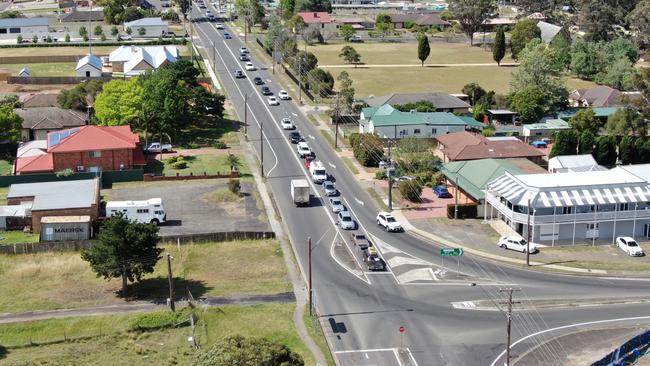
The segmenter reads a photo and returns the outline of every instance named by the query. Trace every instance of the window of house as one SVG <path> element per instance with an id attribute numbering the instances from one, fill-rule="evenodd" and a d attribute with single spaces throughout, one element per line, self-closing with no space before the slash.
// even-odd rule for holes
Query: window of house
<path id="1" fill-rule="evenodd" d="M 420 134 L 421 132 L 421 130 L 419 129 L 414 129 L 414 134 Z"/>
<path id="2" fill-rule="evenodd" d="M 408 135 L 408 131 L 407 129 L 403 129 L 401 132 L 401 135 L 407 136 Z"/>
<path id="3" fill-rule="evenodd" d="M 434 135 L 437 134 L 437 128 L 432 128 L 432 132 L 430 132 Z"/>
<path id="4" fill-rule="evenodd" d="M 7 29 L 5 28 L 0 28 L 0 34 L 5 34 L 7 33 Z"/>
<path id="5" fill-rule="evenodd" d="M 101 156 L 101 151 L 90 151 L 89 153 L 89 157 L 92 158 L 100 158 Z"/>
<path id="6" fill-rule="evenodd" d="M 587 224 L 588 231 L 589 230 L 599 229 L 599 223 L 589 223 L 591 224 Z"/>
<path id="7" fill-rule="evenodd" d="M 629 210 L 629 207 L 628 203 L 621 203 L 618 208 L 618 210 L 622 211 L 626 211 Z"/>
<path id="8" fill-rule="evenodd" d="M 15 34 L 20 33 L 21 29 L 19 28 L 11 28 L 10 27 L 9 32 Z"/>
<path id="9" fill-rule="evenodd" d="M 570 207 L 562 207 L 562 214 L 571 214 L 573 211 L 573 207 L 569 206 Z"/>

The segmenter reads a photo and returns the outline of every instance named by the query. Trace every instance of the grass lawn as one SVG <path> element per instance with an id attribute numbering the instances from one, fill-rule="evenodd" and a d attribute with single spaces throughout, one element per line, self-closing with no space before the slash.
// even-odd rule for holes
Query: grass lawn
<path id="1" fill-rule="evenodd" d="M 13 161 L 8 160 L 4 159 L 0 159 L 0 175 L 11 175 L 12 170 L 13 166 Z"/>
<path id="2" fill-rule="evenodd" d="M 45 364 L 68 365 L 72 364 L 85 365 L 89 364 L 101 366 L 118 365 L 189 365 L 195 351 L 189 347 L 187 337 L 192 333 L 189 326 L 150 332 L 127 332 L 128 320 L 138 315 L 105 316 L 61 319 L 0 325 L 0 343 L 7 348 L 5 358 L 1 360 L 3 365 Z M 226 306 L 199 310 L 196 332 L 196 338 L 203 350 L 226 336 L 238 334 L 250 337 L 266 337 L 286 345 L 292 350 L 302 355 L 306 365 L 313 365 L 314 361 L 307 348 L 296 334 L 292 319 L 294 304 L 267 304 L 252 306 Z M 11 348 L 12 345 L 28 343 L 31 335 L 33 341 L 58 340 L 63 339 L 63 331 L 69 337 L 90 336 L 99 335 L 101 327 L 103 335 L 89 339 L 35 347 Z"/>
<path id="3" fill-rule="evenodd" d="M 308 46 L 307 50 L 317 57 L 319 65 L 325 65 L 346 64 L 339 56 L 343 47 L 350 44 L 361 56 L 361 62 L 368 64 L 409 64 L 420 65 L 420 61 L 417 56 L 417 43 L 379 43 L 370 42 L 366 43 L 342 43 Z M 431 43 L 431 52 L 425 63 L 440 64 L 477 63 L 494 63 L 492 53 L 477 47 L 472 47 L 462 44 L 449 44 Z M 506 63 L 514 62 L 508 53 L 502 62 Z M 299 50 L 303 50 L 303 46 L 299 46 Z"/>
<path id="4" fill-rule="evenodd" d="M 81 47 L 75 47 L 71 46 L 69 47 L 31 47 L 15 48 L 6 50 L 6 54 L 2 56 L 33 56 L 56 55 L 78 55 L 83 57 L 87 54 L 88 50 L 87 46 Z M 94 45 L 94 43 L 92 49 L 94 55 L 107 55 L 119 46 L 108 46 Z M 182 45 L 178 45 L 181 55 L 190 55 L 187 47 Z M 62 39 L 66 35 L 63 33 Z"/>
<path id="5" fill-rule="evenodd" d="M 3 245 L 19 243 L 35 243 L 39 241 L 39 234 L 37 233 L 31 234 L 33 233 L 25 233 L 19 230 L 14 230 L 8 231 L 0 230 L 0 245 Z"/>
<path id="6" fill-rule="evenodd" d="M 172 167 L 172 164 L 166 161 L 162 163 L 156 160 L 155 162 L 149 164 L 145 169 L 145 173 L 163 174 L 169 176 L 174 176 L 177 172 L 181 175 L 190 175 L 191 172 L 194 175 L 213 174 L 219 173 L 226 174 L 230 171 L 230 167 L 226 160 L 227 156 L 201 155 L 197 155 L 193 156 L 185 156 L 184 159 L 187 163 L 187 168 L 181 169 L 176 169 Z M 242 156 L 240 156 L 240 161 L 242 165 L 239 168 L 240 175 L 245 177 L 251 174 L 250 170 Z"/>
<path id="7" fill-rule="evenodd" d="M 207 296 L 228 296 L 238 294 L 271 294 L 290 291 L 291 287 L 287 279 L 286 270 L 278 242 L 274 240 L 262 240 L 190 245 L 180 246 L 166 246 L 165 251 L 173 255 L 172 269 L 175 277 L 175 286 L 179 297 L 186 296 L 185 288 L 189 288 L 194 297 Z M 122 285 L 119 279 L 108 281 L 96 277 L 86 262 L 81 260 L 79 252 L 43 253 L 13 256 L 7 255 L 0 256 L 0 301 L 0 313 L 7 312 L 13 313 L 35 310 L 45 310 L 124 303 L 116 294 Z M 166 298 L 168 289 L 166 261 L 161 260 L 157 263 L 154 273 L 145 276 L 143 280 L 129 286 L 130 300 L 158 300 Z"/>
<path id="8" fill-rule="evenodd" d="M 6 205 L 7 203 L 6 197 L 8 193 L 9 188 L 7 187 L 0 187 L 0 205 Z"/>
<path id="9" fill-rule="evenodd" d="M 190 128 L 183 130 L 180 136 L 180 140 L 174 144 L 185 145 L 192 143 L 212 143 L 216 141 L 220 141 L 224 143 L 228 146 L 239 146 L 239 140 L 237 134 L 237 129 L 240 122 L 225 118 L 225 119 L 208 118 L 202 121 L 199 121 Z"/>
<path id="10" fill-rule="evenodd" d="M 511 73 L 516 68 L 510 67 L 499 67 L 495 66 L 465 67 L 455 67 L 435 68 L 431 67 L 419 68 L 415 67 L 403 68 L 328 68 L 335 78 L 345 69 L 353 80 L 353 85 L 359 98 L 371 95 L 379 96 L 392 93 L 409 92 L 420 92 L 437 91 L 451 93 L 459 93 L 464 85 L 473 82 L 477 82 L 487 90 L 493 90 L 498 94 L 504 94 L 508 93 Z M 575 79 L 568 79 L 568 89 L 585 88 L 596 86 L 592 82 Z"/>
<path id="11" fill-rule="evenodd" d="M 8 72 L 13 75 L 17 75 L 23 67 L 29 67 L 32 76 L 76 76 L 75 71 L 76 63 L 72 62 L 73 63 L 43 63 L 21 64 L 4 64 L 0 65 L 0 72 Z"/>

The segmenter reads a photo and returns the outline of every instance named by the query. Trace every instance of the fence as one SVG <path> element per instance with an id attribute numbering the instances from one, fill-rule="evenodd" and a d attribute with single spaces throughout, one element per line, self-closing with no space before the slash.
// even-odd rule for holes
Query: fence
<path id="1" fill-rule="evenodd" d="M 650 330 L 640 334 L 629 340 L 597 362 L 595 362 L 590 366 L 619 366 L 628 365 L 633 363 L 645 353 L 650 345 Z"/>
<path id="2" fill-rule="evenodd" d="M 236 231 L 232 232 L 219 232 L 195 234 L 186 234 L 170 235 L 161 237 L 161 242 L 166 243 L 178 243 L 183 244 L 201 242 L 218 242 L 242 240 L 250 240 L 273 239 L 276 237 L 274 232 L 262 231 Z"/>
<path id="3" fill-rule="evenodd" d="M 7 84 L 18 84 L 39 85 L 62 84 L 77 84 L 89 80 L 100 80 L 106 82 L 113 80 L 112 76 L 91 77 L 87 78 L 86 77 L 66 76 L 53 76 L 31 77 L 7 76 Z"/>
<path id="4" fill-rule="evenodd" d="M 30 243 L 20 243 L 8 245 L 0 245 L 0 254 L 26 254 L 44 252 L 76 251 L 89 248 L 94 245 L 94 241 L 88 240 L 82 241 L 72 241 L 52 242 Z"/>
<path id="5" fill-rule="evenodd" d="M 64 181 L 90 179 L 97 177 L 101 177 L 102 187 L 106 188 L 117 182 L 138 181 L 144 181 L 144 171 L 141 169 L 135 169 L 133 170 L 112 171 L 94 172 L 77 172 L 67 176 L 58 176 L 54 173 L 34 174 L 30 174 L 10 176 L 0 176 L 0 187 L 7 187 L 13 184 Z"/>
<path id="6" fill-rule="evenodd" d="M 191 172 L 190 175 L 180 175 L 178 172 L 175 176 L 171 176 L 148 174 L 144 174 L 143 180 L 147 182 L 152 181 L 167 181 L 186 180 L 209 179 L 234 178 L 239 178 L 239 172 L 233 171 L 227 174 L 221 174 L 218 172 L 215 174 L 208 175 L 205 171 L 203 175 L 195 175 Z"/>

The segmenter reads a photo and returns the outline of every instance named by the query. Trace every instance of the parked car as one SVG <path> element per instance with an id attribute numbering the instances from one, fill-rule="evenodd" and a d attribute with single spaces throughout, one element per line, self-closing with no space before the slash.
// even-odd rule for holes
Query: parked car
<path id="1" fill-rule="evenodd" d="M 299 132 L 295 131 L 294 131 L 290 133 L 289 136 L 291 143 L 297 144 L 298 143 L 302 141 L 304 141 L 304 139 Z"/>
<path id="2" fill-rule="evenodd" d="M 273 95 L 273 93 L 268 86 L 262 86 L 261 89 L 261 94 L 266 95 L 264 96 Z"/>
<path id="3" fill-rule="evenodd" d="M 264 84 L 264 80 L 260 77 L 255 77 L 254 79 L 254 83 L 257 85 L 262 85 Z"/>
<path id="4" fill-rule="evenodd" d="M 361 232 L 360 231 L 356 231 L 351 233 L 350 237 L 353 245 L 361 250 L 365 250 L 366 249 L 372 245 L 365 235 Z"/>
<path id="5" fill-rule="evenodd" d="M 507 249 L 517 251 L 524 253 L 526 252 L 527 248 L 529 248 L 529 253 L 535 253 L 538 249 L 534 243 L 530 243 L 528 247 L 526 240 L 520 237 L 516 236 L 502 236 L 499 240 L 497 245 L 503 249 Z"/>
<path id="6" fill-rule="evenodd" d="M 386 231 L 393 232 L 403 231 L 403 229 L 399 223 L 390 213 L 386 212 L 379 212 L 376 218 L 377 225 L 384 227 Z"/>
<path id="7" fill-rule="evenodd" d="M 401 176 L 399 177 L 394 179 L 394 184 L 396 187 L 399 186 L 400 183 L 406 181 L 414 180 L 417 178 L 413 176 Z"/>
<path id="8" fill-rule="evenodd" d="M 295 126 L 291 120 L 292 119 L 286 118 L 282 118 L 281 123 L 281 127 L 285 130 L 291 130 L 295 129 Z"/>
<path id="9" fill-rule="evenodd" d="M 354 35 L 350 38 L 349 42 L 354 43 L 362 43 L 364 42 L 360 35 Z"/>
<path id="10" fill-rule="evenodd" d="M 223 34 L 223 38 L 226 39 L 230 39 L 232 38 L 230 34 L 231 33 L 225 32 Z"/>
<path id="11" fill-rule="evenodd" d="M 326 196 L 333 196 L 337 195 L 338 192 L 333 182 L 327 180 L 322 183 L 322 185 Z"/>
<path id="12" fill-rule="evenodd" d="M 278 94 L 278 95 L 281 100 L 290 100 L 291 98 L 288 93 L 288 92 L 284 90 L 280 90 Z"/>
<path id="13" fill-rule="evenodd" d="M 437 196 L 439 198 L 450 198 L 452 197 L 450 193 L 448 192 L 447 188 L 443 185 L 437 185 L 433 190 L 433 191 Z"/>
<path id="14" fill-rule="evenodd" d="M 348 211 L 341 211 L 338 213 L 338 217 L 337 222 L 341 229 L 346 230 L 353 230 L 356 228 L 356 224 L 351 215 Z"/>
<path id="15" fill-rule="evenodd" d="M 154 142 L 149 144 L 145 150 L 150 153 L 168 152 L 172 152 L 172 145 L 170 144 L 161 144 L 157 142 Z"/>
<path id="16" fill-rule="evenodd" d="M 269 106 L 278 106 L 280 104 L 276 97 L 272 96 L 269 96 L 267 101 L 268 101 Z"/>
<path id="17" fill-rule="evenodd" d="M 245 78 L 245 75 L 242 70 L 235 70 L 234 73 L 235 78 Z"/>
<path id="18" fill-rule="evenodd" d="M 537 140 L 532 142 L 531 145 L 537 148 L 547 148 L 548 146 L 548 145 L 545 141 Z"/>
<path id="19" fill-rule="evenodd" d="M 308 155 L 311 155 L 311 150 L 306 142 L 299 142 L 297 145 L 297 150 L 300 157 L 303 158 Z"/>
<path id="20" fill-rule="evenodd" d="M 251 62 L 247 62 L 245 65 L 246 72 L 247 71 L 253 71 L 257 70 L 256 66 Z"/>
<path id="21" fill-rule="evenodd" d="M 616 245 L 622 250 L 630 256 L 639 257 L 644 256 L 644 252 L 635 240 L 631 237 L 616 237 Z"/>
<path id="22" fill-rule="evenodd" d="M 345 206 L 342 203 L 341 199 L 337 197 L 334 197 L 329 199 L 329 204 L 332 211 L 332 212 L 337 213 L 341 212 L 346 210 Z"/>

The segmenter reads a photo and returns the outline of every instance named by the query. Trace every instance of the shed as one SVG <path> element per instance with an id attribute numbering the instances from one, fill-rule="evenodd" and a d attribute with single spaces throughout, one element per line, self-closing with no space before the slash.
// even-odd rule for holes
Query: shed
<path id="1" fill-rule="evenodd" d="M 90 216 L 83 215 L 81 216 L 54 216 L 56 217 L 46 216 L 41 218 L 41 241 L 56 241 L 79 240 L 87 240 L 91 238 L 92 234 L 91 220 Z"/>
<path id="2" fill-rule="evenodd" d="M 516 120 L 517 113 L 513 111 L 502 109 L 488 109 L 489 122 L 495 122 L 505 124 L 515 124 Z"/>
<path id="3" fill-rule="evenodd" d="M 562 119 L 549 119 L 542 123 L 538 123 L 528 124 L 523 125 L 523 136 L 528 138 L 533 136 L 540 137 L 549 137 L 554 135 L 557 131 L 563 130 L 570 129 L 569 123 Z"/>
<path id="4" fill-rule="evenodd" d="M 4 230 L 11 229 L 21 229 L 25 226 L 29 226 L 30 224 L 31 209 L 32 205 L 30 201 L 29 202 L 16 205 L 10 205 L 0 206 L 0 229 Z"/>
<path id="5" fill-rule="evenodd" d="M 79 77 L 100 77 L 102 74 L 102 68 L 103 64 L 101 59 L 99 57 L 89 54 L 78 61 L 76 68 L 76 75 Z"/>

